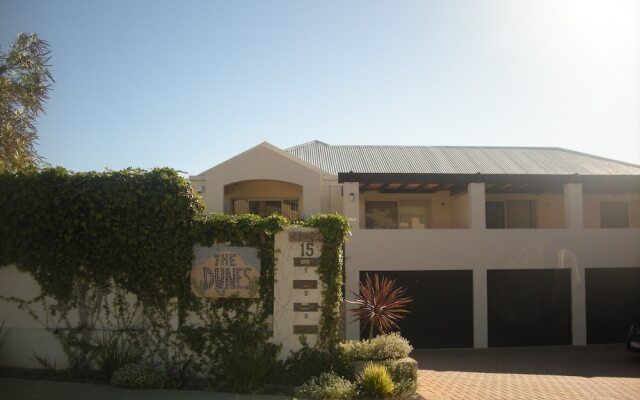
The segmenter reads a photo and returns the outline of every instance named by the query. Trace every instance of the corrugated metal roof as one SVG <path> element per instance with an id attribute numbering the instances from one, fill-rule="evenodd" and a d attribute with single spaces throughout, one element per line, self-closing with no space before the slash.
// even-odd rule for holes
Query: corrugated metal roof
<path id="1" fill-rule="evenodd" d="M 640 166 L 559 148 L 493 147 L 407 146 L 361 145 L 331 145 L 317 141 L 312 141 L 284 150 L 290 154 L 303 160 L 333 175 L 350 172 L 359 173 L 414 173 L 437 174 L 498 174 L 521 175 L 525 174 L 544 175 L 640 175 Z"/>

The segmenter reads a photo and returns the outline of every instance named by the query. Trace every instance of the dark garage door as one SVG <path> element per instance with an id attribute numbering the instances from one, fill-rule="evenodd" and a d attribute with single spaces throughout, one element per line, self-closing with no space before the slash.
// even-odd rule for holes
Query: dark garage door
<path id="1" fill-rule="evenodd" d="M 528 269 L 524 270 L 487 270 L 488 312 L 489 347 L 547 345 L 568 345 L 572 343 L 571 330 L 571 304 L 570 269 Z"/>
<path id="2" fill-rule="evenodd" d="M 630 326 L 636 320 L 640 320 L 640 268 L 588 268 L 585 272 L 587 329 L 587 343 L 608 343 L 623 342 Z"/>
<path id="3" fill-rule="evenodd" d="M 414 301 L 409 306 L 410 313 L 399 324 L 401 333 L 409 340 L 414 348 L 438 348 L 473 347 L 473 304 L 472 271 L 376 271 L 377 274 L 396 280 L 397 284 L 407 289 L 407 295 L 412 297 Z M 360 275 L 360 280 L 365 281 L 365 275 L 374 273 L 362 271 Z M 361 337 L 367 337 L 369 331 L 363 331 Z"/>

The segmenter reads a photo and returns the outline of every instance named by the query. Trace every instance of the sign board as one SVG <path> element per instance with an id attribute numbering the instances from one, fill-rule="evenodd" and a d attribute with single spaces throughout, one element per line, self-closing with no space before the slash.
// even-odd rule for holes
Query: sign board
<path id="1" fill-rule="evenodd" d="M 194 251 L 195 258 L 191 271 L 191 285 L 193 293 L 200 297 L 217 298 L 237 297 L 242 298 L 259 298 L 260 262 L 256 248 L 246 247 L 238 247 L 223 245 L 214 245 L 209 247 L 195 246 Z"/>

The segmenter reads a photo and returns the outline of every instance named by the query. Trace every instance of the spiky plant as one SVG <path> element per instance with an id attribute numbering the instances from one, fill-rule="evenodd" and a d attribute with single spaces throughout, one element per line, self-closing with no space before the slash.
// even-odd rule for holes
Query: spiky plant
<path id="1" fill-rule="evenodd" d="M 373 281 L 368 273 L 364 282 L 360 282 L 359 289 L 359 293 L 352 293 L 356 296 L 356 301 L 348 301 L 352 304 L 357 305 L 357 308 L 350 310 L 355 317 L 353 321 L 358 320 L 369 326 L 369 338 L 373 337 L 375 328 L 380 333 L 385 333 L 394 328 L 398 328 L 397 322 L 406 316 L 409 312 L 407 305 L 413 301 L 410 297 L 404 297 L 406 290 L 402 287 L 396 285 L 396 280 L 385 277 L 380 278 L 378 274 L 374 274 Z"/>

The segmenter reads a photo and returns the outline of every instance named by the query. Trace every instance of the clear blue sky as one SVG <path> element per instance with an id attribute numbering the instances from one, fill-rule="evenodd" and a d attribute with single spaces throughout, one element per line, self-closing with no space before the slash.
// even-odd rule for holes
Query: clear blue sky
<path id="1" fill-rule="evenodd" d="M 194 175 L 264 140 L 283 148 L 315 139 L 332 144 L 489 145 L 494 146 L 558 146 L 640 164 L 640 4 L 637 0 L 595 1 L 584 0 L 488 1 L 184 1 L 62 1 L 0 0 L 0 43 L 4 51 L 19 31 L 36 32 L 51 44 L 55 86 L 40 124 L 39 152 L 51 163 L 75 170 L 101 170 L 108 168 L 171 166 Z"/>

